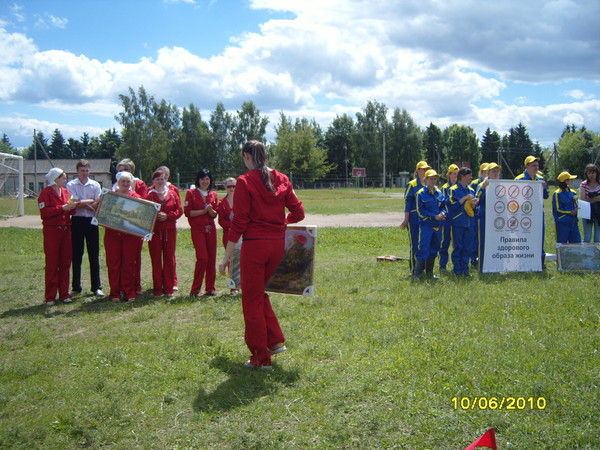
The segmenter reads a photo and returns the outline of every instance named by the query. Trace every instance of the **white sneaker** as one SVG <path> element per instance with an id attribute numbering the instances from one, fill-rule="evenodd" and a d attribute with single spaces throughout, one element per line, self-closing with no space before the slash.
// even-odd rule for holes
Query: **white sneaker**
<path id="1" fill-rule="evenodd" d="M 179 286 L 174 286 L 173 289 L 176 293 L 179 289 L 178 288 L 178 287 Z"/>
<path id="2" fill-rule="evenodd" d="M 104 297 L 104 294 L 101 289 L 98 289 L 94 291 L 93 294 L 98 297 Z"/>
<path id="3" fill-rule="evenodd" d="M 73 300 L 69 297 L 68 298 L 64 298 L 62 301 L 64 302 L 62 303 L 72 303 Z"/>
<path id="4" fill-rule="evenodd" d="M 259 366 L 254 366 L 250 363 L 252 362 L 248 360 L 248 361 L 244 363 L 244 366 L 249 368 L 264 371 L 271 371 L 273 370 L 272 366 L 263 365 Z"/>
<path id="5" fill-rule="evenodd" d="M 52 306 L 56 303 L 53 301 L 47 301 L 46 304 L 48 306 Z"/>
<path id="6" fill-rule="evenodd" d="M 274 349 L 269 349 L 271 355 L 274 355 L 287 351 L 287 348 L 283 345 L 281 345 L 281 346 Z"/>

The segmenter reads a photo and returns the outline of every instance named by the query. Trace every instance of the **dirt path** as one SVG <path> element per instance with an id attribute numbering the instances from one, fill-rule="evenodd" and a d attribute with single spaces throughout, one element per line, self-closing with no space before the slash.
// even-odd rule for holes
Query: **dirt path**
<path id="1" fill-rule="evenodd" d="M 352 214 L 342 215 L 329 215 L 307 214 L 305 220 L 299 224 L 303 225 L 315 225 L 319 227 L 386 227 L 399 226 L 403 218 L 403 212 L 395 212 L 391 213 Z M 42 228 L 40 216 L 21 216 L 4 220 L 0 220 L 0 227 L 37 228 Z M 182 218 L 177 223 L 179 229 L 188 229 L 189 225 L 186 219 Z"/>

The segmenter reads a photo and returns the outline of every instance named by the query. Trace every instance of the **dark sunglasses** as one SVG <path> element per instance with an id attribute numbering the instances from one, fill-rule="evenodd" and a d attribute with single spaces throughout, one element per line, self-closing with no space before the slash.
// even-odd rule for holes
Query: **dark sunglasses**
<path id="1" fill-rule="evenodd" d="M 230 185 L 226 186 L 226 188 L 234 188 L 237 186 L 233 185 Z"/>

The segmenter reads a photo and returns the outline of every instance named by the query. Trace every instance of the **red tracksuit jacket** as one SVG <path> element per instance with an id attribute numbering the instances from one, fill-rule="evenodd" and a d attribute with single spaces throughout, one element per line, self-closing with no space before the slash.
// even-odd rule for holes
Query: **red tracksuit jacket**
<path id="1" fill-rule="evenodd" d="M 269 192 L 264 185 L 260 169 L 253 169 L 238 178 L 236 185 L 234 216 L 228 235 L 229 241 L 237 242 L 242 234 L 247 239 L 281 239 L 285 238 L 286 223 L 295 223 L 304 219 L 304 210 L 301 202 L 297 197 L 287 176 L 275 170 L 271 171 L 275 193 Z M 286 217 L 285 208 L 290 211 Z"/>

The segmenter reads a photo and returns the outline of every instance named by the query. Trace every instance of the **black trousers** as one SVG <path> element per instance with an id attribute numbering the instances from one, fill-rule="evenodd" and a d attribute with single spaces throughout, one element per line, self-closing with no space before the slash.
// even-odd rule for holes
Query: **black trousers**
<path id="1" fill-rule="evenodd" d="M 91 290 L 95 291 L 101 288 L 99 257 L 99 231 L 98 226 L 91 224 L 91 218 L 87 217 L 83 217 L 73 216 L 71 229 L 72 243 L 72 289 L 80 293 L 82 289 L 81 282 L 81 268 L 84 250 L 84 241 L 87 250 L 90 268 Z"/>

